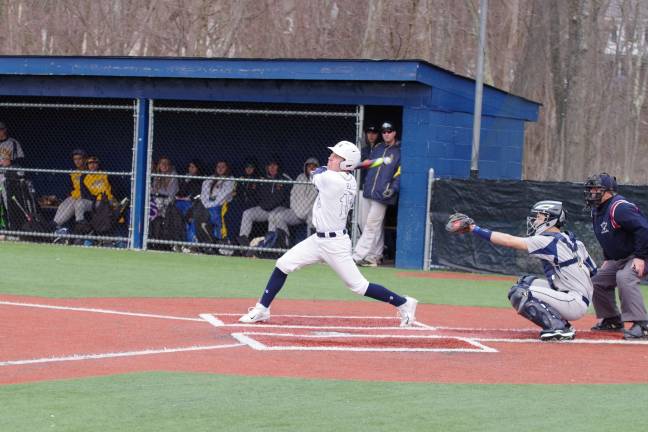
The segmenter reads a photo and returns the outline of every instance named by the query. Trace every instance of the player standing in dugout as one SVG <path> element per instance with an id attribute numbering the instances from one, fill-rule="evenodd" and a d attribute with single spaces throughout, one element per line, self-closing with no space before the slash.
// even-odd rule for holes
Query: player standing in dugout
<path id="1" fill-rule="evenodd" d="M 285 283 L 288 274 L 303 267 L 319 262 L 326 262 L 340 277 L 348 288 L 357 294 L 366 296 L 395 306 L 400 314 L 400 326 L 410 326 L 414 323 L 417 300 L 406 296 L 401 296 L 378 284 L 368 282 L 358 269 L 352 257 L 352 245 L 346 229 L 348 214 L 352 208 L 357 191 L 357 183 L 351 172 L 360 164 L 361 154 L 356 145 L 348 141 L 340 141 L 333 147 L 327 147 L 332 151 L 326 167 L 320 167 L 313 171 L 312 182 L 319 191 L 314 204 L 312 222 L 317 232 L 296 245 L 277 260 L 276 266 L 258 303 L 238 320 L 244 323 L 252 323 L 270 320 L 270 305 Z"/>

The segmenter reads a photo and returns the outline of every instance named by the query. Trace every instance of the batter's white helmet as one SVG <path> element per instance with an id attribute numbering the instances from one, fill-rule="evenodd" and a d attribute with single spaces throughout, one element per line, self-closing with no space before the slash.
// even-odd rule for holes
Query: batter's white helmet
<path id="1" fill-rule="evenodd" d="M 360 151 L 356 145 L 348 141 L 339 141 L 336 145 L 332 147 L 328 147 L 332 152 L 345 159 L 345 160 L 340 163 L 340 167 L 342 170 L 349 171 L 354 169 L 360 163 L 361 159 L 361 155 Z"/>

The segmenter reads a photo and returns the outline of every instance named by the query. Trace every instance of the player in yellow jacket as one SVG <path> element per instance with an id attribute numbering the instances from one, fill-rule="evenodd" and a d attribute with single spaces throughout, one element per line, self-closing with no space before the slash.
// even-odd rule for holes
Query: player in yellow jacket
<path id="1" fill-rule="evenodd" d="M 83 221 L 85 213 L 91 211 L 93 206 L 93 199 L 83 199 L 81 192 L 81 178 L 83 174 L 80 172 L 87 169 L 87 155 L 85 151 L 81 149 L 77 149 L 72 152 L 72 159 L 76 170 L 70 173 L 71 194 L 60 204 L 54 217 L 54 221 L 57 227 L 57 232 L 74 216 L 77 223 Z"/>
<path id="2" fill-rule="evenodd" d="M 99 173 L 95 174 L 85 174 L 81 176 L 82 180 L 80 187 L 81 198 L 85 199 L 97 201 L 101 199 L 104 194 L 107 197 L 109 201 L 113 201 L 113 197 L 110 184 L 108 180 L 108 176 L 106 174 Z M 99 167 L 99 158 L 92 156 L 87 159 L 87 167 L 89 171 L 97 171 Z"/>

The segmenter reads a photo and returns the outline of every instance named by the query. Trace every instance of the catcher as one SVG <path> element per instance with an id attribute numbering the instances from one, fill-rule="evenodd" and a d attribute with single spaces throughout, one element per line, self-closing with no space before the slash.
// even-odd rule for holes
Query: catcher
<path id="1" fill-rule="evenodd" d="M 522 316 L 541 327 L 540 340 L 573 340 L 576 332 L 568 320 L 580 319 L 586 312 L 591 301 L 593 290 L 591 278 L 596 272 L 596 266 L 582 242 L 577 240 L 572 233 L 559 231 L 565 224 L 566 218 L 562 203 L 558 201 L 540 201 L 533 206 L 527 219 L 527 237 L 519 237 L 479 227 L 471 218 L 464 214 L 456 213 L 450 216 L 445 229 L 452 233 L 466 233 L 471 232 L 477 237 L 497 245 L 527 251 L 531 256 L 541 259 L 546 280 L 530 275 L 522 276 L 508 293 L 508 297 L 515 310 Z"/>

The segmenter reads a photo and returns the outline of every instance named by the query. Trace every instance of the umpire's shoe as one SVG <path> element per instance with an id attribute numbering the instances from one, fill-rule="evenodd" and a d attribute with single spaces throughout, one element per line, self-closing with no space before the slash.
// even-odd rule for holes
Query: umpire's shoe
<path id="1" fill-rule="evenodd" d="M 604 318 L 594 326 L 590 329 L 593 331 L 620 332 L 624 331 L 624 325 L 622 320 L 620 316 L 616 316 L 612 317 Z"/>
<path id="2" fill-rule="evenodd" d="M 624 330 L 624 334 L 623 338 L 626 340 L 648 340 L 648 321 L 636 321 L 628 330 Z"/>
<path id="3" fill-rule="evenodd" d="M 239 318 L 239 322 L 244 323 L 254 323 L 262 321 L 268 321 L 270 318 L 270 308 L 268 308 L 259 303 L 257 303 L 254 308 L 249 308 L 248 313 L 244 315 Z"/>
<path id="4" fill-rule="evenodd" d="M 401 319 L 400 326 L 405 327 L 411 326 L 415 321 L 415 314 L 418 302 L 416 299 L 406 296 L 405 295 L 406 302 L 402 305 L 398 307 L 398 311 Z"/>

